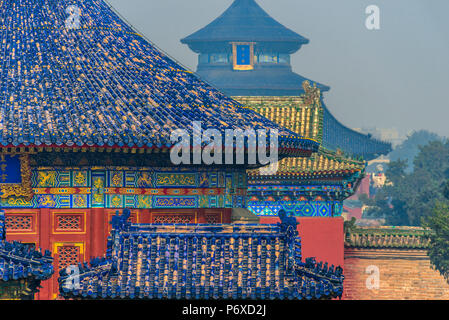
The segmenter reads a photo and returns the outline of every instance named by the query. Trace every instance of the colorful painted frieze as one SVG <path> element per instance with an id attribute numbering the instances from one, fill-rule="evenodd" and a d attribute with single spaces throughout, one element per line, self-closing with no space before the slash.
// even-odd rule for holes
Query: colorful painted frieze
<path id="1" fill-rule="evenodd" d="M 41 167 L 32 169 L 31 178 L 31 185 L 33 196 L 29 199 L 12 196 L 2 199 L 1 204 L 4 208 L 134 208 L 138 209 L 159 208 L 222 208 L 245 207 L 247 190 L 246 179 L 246 172 L 242 170 L 227 171 L 200 169 L 195 169 L 190 171 L 162 168 L 144 168 L 122 167 L 101 168 L 97 167 L 81 168 L 49 168 Z"/>

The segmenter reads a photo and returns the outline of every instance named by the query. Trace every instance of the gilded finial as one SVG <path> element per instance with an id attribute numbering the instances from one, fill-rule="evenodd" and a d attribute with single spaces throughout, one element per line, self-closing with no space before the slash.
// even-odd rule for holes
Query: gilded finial
<path id="1" fill-rule="evenodd" d="M 321 94 L 319 87 L 318 89 L 315 83 L 314 82 L 313 87 L 308 80 L 305 80 L 302 84 L 302 86 L 304 90 L 304 94 L 301 95 L 306 105 L 315 106 L 321 106 L 321 100 L 320 102 Z"/>

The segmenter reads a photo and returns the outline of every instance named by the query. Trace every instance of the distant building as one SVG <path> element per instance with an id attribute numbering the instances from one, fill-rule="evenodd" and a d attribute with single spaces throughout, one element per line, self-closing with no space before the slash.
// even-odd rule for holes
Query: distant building
<path id="1" fill-rule="evenodd" d="M 50 260 L 35 258 L 32 250 L 25 250 L 27 243 L 52 252 L 55 276 L 66 267 L 106 254 L 110 223 L 116 209 L 128 208 L 132 211 L 130 217 L 133 222 L 163 224 L 227 224 L 240 219 L 239 211 L 245 211 L 247 198 L 247 169 L 258 167 L 247 163 L 236 166 L 218 164 L 190 166 L 186 163 L 174 164 L 170 156 L 174 146 L 171 134 L 179 129 L 191 135 L 197 131 L 192 122 L 201 120 L 203 128 L 215 128 L 223 137 L 227 129 L 262 130 L 279 128 L 279 157 L 309 156 L 319 148 L 319 143 L 302 137 L 251 111 L 212 87 L 162 53 L 140 35 L 102 0 L 74 0 L 69 3 L 83 11 L 79 28 L 67 29 L 63 27 L 67 17 L 67 1 L 8 0 L 0 2 L 2 17 L 8 17 L 8 27 L 0 28 L 1 65 L 0 70 L 0 181 L 0 206 L 5 212 L 6 241 L 0 241 L 0 299 L 5 289 L 3 281 L 8 281 L 8 297 L 17 297 L 16 291 L 34 291 L 45 276 L 51 276 L 46 267 Z M 36 299 L 60 299 L 57 277 L 53 276 L 43 283 Z M 13 241 L 21 241 L 23 245 L 8 245 Z"/>
<path id="2" fill-rule="evenodd" d="M 302 227 L 299 231 L 304 242 L 304 252 L 335 264 L 341 264 L 343 255 L 341 233 L 343 200 L 355 192 L 364 174 L 365 163 L 361 158 L 369 160 L 390 152 L 391 145 L 350 129 L 340 123 L 329 111 L 324 103 L 322 93 L 331 90 L 328 86 L 306 78 L 292 71 L 290 56 L 310 41 L 271 18 L 254 0 L 236 0 L 223 14 L 203 28 L 180 41 L 199 54 L 197 72 L 202 78 L 251 109 L 287 128 L 306 137 L 321 142 L 320 151 L 310 159 L 293 158 L 280 161 L 278 174 L 266 177 L 251 170 L 248 175 L 248 209 L 260 217 L 262 222 L 272 223 L 281 208 L 299 218 Z"/>
<path id="3" fill-rule="evenodd" d="M 199 54 L 197 73 L 204 79 L 230 96 L 249 97 L 264 97 L 263 104 L 269 105 L 279 97 L 297 97 L 304 93 L 302 83 L 306 80 L 322 92 L 330 91 L 330 87 L 308 79 L 292 71 L 290 57 L 304 45 L 309 43 L 308 39 L 287 28 L 272 18 L 253 0 L 235 0 L 231 6 L 219 17 L 203 28 L 181 40 L 181 42 L 188 45 L 190 49 Z M 391 145 L 387 143 L 355 131 L 342 124 L 330 113 L 321 96 L 320 98 L 323 110 L 320 126 L 322 127 L 322 145 L 326 148 L 336 152 L 338 148 L 346 154 L 354 156 L 363 156 L 366 161 L 391 151 Z"/>
<path id="4" fill-rule="evenodd" d="M 375 138 L 383 141 L 387 141 L 391 143 L 394 148 L 396 146 L 403 142 L 406 138 L 406 136 L 400 134 L 397 128 L 382 128 L 372 127 L 370 128 L 354 128 L 354 130 L 364 134 L 372 135 Z"/>

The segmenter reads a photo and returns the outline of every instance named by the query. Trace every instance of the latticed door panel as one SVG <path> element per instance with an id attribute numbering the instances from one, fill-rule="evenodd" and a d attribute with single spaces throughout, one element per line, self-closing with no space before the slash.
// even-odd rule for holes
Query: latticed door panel
<path id="1" fill-rule="evenodd" d="M 36 211 L 32 210 L 28 211 L 20 210 L 6 210 L 5 219 L 5 223 L 8 236 L 15 235 L 29 235 L 37 233 L 38 223 L 37 215 Z"/>
<path id="2" fill-rule="evenodd" d="M 218 214 L 206 214 L 205 217 L 205 223 L 210 224 L 215 224 L 222 223 L 221 218 L 222 217 Z"/>
<path id="3" fill-rule="evenodd" d="M 59 275 L 59 271 L 71 265 L 78 265 L 79 262 L 83 262 L 84 258 L 83 256 L 84 248 L 84 244 L 78 243 L 57 243 L 53 246 L 55 246 L 54 255 L 55 261 L 54 266 L 56 275 Z M 59 291 L 57 279 L 58 278 L 54 277 L 53 282 L 53 298 L 57 298 Z"/>
<path id="4" fill-rule="evenodd" d="M 33 217 L 29 215 L 8 215 L 10 216 L 6 216 L 5 221 L 7 231 L 32 231 L 33 229 Z"/>
<path id="5" fill-rule="evenodd" d="M 86 231 L 86 225 L 87 213 L 84 211 L 69 212 L 71 211 L 65 212 L 60 210 L 52 211 L 52 234 L 84 234 Z"/>
<path id="6" fill-rule="evenodd" d="M 82 229 L 82 215 L 57 215 L 56 218 L 56 230 L 59 231 L 81 231 Z"/>
<path id="7" fill-rule="evenodd" d="M 153 215 L 153 223 L 168 224 L 180 224 L 191 223 L 195 223 L 195 215 L 193 214 L 156 214 L 158 215 Z"/>
<path id="8" fill-rule="evenodd" d="M 63 245 L 65 246 L 58 247 L 57 256 L 58 254 L 58 269 L 60 270 L 65 268 L 71 265 L 75 265 L 79 263 L 80 261 L 80 248 L 79 246 L 67 245 Z"/>

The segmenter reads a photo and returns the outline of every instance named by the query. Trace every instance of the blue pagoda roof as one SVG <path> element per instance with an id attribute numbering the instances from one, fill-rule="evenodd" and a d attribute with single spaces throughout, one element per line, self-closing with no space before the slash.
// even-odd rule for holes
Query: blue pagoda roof
<path id="1" fill-rule="evenodd" d="M 338 121 L 331 113 L 322 100 L 322 105 L 324 110 L 323 115 L 323 129 L 322 146 L 330 150 L 336 151 L 339 149 L 349 155 L 363 157 L 364 160 L 368 161 L 389 153 L 392 149 L 392 144 L 375 138 L 370 135 L 363 134 L 347 127 Z"/>
<path id="2" fill-rule="evenodd" d="M 225 68 L 216 68 L 200 67 L 197 72 L 201 77 L 230 96 L 297 96 L 305 93 L 301 83 L 308 80 L 311 85 L 316 85 L 322 92 L 330 90 L 330 87 L 306 78 L 291 71 L 291 68 L 258 68 L 254 70 L 246 72 L 238 72 Z"/>
<path id="3" fill-rule="evenodd" d="M 18 242 L 7 242 L 5 239 L 5 232 L 6 228 L 5 223 L 5 216 L 3 210 L 0 213 L 0 281 L 8 281 L 24 279 L 37 280 L 45 280 L 50 278 L 54 272 L 52 262 L 51 251 L 46 250 L 43 254 L 41 250 L 37 251 L 34 248 Z M 39 286 L 37 282 L 36 287 Z"/>
<path id="4" fill-rule="evenodd" d="M 128 222 L 130 211 L 126 208 L 123 215 L 116 215 L 112 221 L 113 228 L 108 243 L 106 257 L 92 259 L 90 266 L 86 264 L 79 264 L 80 273 L 74 276 L 68 269 L 60 270 L 60 294 L 67 298 L 185 299 L 313 299 L 339 297 L 342 293 L 343 274 L 341 268 L 318 263 L 313 259 L 306 259 L 305 263 L 301 262 L 301 243 L 297 233 L 297 224 L 296 219 L 281 214 L 282 223 L 274 225 L 188 224 L 132 224 Z M 74 282 L 80 286 L 72 286 Z"/>
<path id="5" fill-rule="evenodd" d="M 191 44 L 195 42 L 206 42 L 245 41 L 272 42 L 292 42 L 297 45 L 297 49 L 303 44 L 307 44 L 309 40 L 282 25 L 265 12 L 254 0 L 235 0 L 229 8 L 220 16 L 212 22 L 203 28 L 180 41 L 186 44 Z"/>
<path id="6" fill-rule="evenodd" d="M 203 129 L 214 128 L 223 132 L 227 129 L 278 129 L 280 136 L 280 148 L 315 150 L 319 145 L 281 127 L 252 111 L 244 108 L 238 103 L 212 87 L 162 53 L 127 24 L 102 0 L 5 0 L 1 2 L 0 31 L 0 146 L 102 147 L 171 148 L 170 133 L 179 128 L 193 131 L 191 121 L 202 121 Z M 79 24 L 71 20 L 70 7 L 81 12 Z"/>

